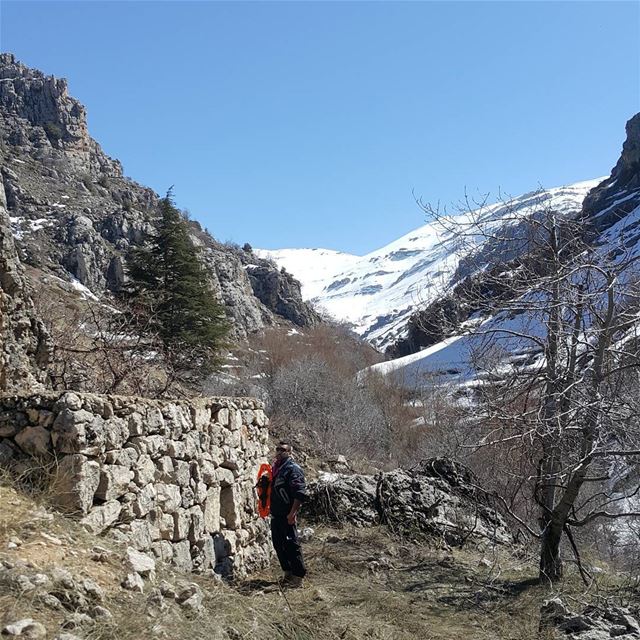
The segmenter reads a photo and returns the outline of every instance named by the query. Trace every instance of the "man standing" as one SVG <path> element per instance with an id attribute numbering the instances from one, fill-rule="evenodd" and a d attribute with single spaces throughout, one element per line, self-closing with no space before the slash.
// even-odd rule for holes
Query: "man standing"
<path id="1" fill-rule="evenodd" d="M 306 572 L 300 544 L 298 539 L 296 521 L 297 514 L 306 496 L 306 491 L 304 475 L 302 470 L 292 459 L 292 446 L 288 443 L 281 440 L 276 447 L 276 457 L 272 467 L 272 483 L 270 505 L 272 541 L 281 566 L 284 572 L 284 585 L 290 587 L 300 587 Z"/>

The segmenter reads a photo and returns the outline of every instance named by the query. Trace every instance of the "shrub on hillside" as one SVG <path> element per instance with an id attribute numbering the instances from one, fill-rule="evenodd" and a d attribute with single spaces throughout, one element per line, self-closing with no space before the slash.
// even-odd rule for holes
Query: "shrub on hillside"
<path id="1" fill-rule="evenodd" d="M 354 378 L 337 375 L 335 370 L 320 358 L 307 356 L 296 360 L 278 370 L 272 381 L 272 414 L 282 420 L 305 424 L 309 430 L 309 437 L 328 454 L 342 453 L 347 455 L 384 457 L 388 455 L 391 433 L 383 412 L 367 387 L 359 386 Z"/>

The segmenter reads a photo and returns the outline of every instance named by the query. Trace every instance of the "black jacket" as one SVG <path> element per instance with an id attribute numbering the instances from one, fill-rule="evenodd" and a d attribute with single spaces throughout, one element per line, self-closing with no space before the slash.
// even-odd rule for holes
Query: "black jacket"
<path id="1" fill-rule="evenodd" d="M 291 458 L 287 458 L 283 463 L 274 479 L 271 490 L 270 507 L 270 512 L 273 517 L 286 517 L 290 510 L 293 502 L 296 498 L 302 502 L 306 499 L 306 488 L 304 474 L 302 470 Z"/>

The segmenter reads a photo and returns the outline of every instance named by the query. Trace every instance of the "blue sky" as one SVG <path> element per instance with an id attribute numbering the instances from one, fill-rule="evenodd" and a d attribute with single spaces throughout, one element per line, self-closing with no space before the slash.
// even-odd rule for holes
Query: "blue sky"
<path id="1" fill-rule="evenodd" d="M 219 238 L 264 248 L 323 247 L 361 254 L 376 249 L 425 222 L 411 192 L 430 202 L 452 203 L 469 191 L 519 194 L 541 185 L 550 187 L 608 174 L 620 154 L 626 120 L 640 109 L 640 2 L 203 2 L 115 1 L 41 2 L 1 0 L 0 7 L 0 46 L 27 64 L 69 80 L 70 92 L 87 106 L 90 132 L 109 154 L 122 160 L 126 175 L 163 193 L 172 184 L 177 202 Z"/>

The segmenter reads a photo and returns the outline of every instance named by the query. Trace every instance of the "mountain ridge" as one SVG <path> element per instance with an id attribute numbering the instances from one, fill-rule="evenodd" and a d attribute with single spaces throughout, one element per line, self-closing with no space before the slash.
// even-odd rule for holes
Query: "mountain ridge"
<path id="1" fill-rule="evenodd" d="M 85 107 L 69 94 L 66 80 L 47 75 L 18 62 L 13 54 L 3 52 L 0 56 L 0 159 L 2 180 L 12 236 L 24 264 L 68 282 L 77 281 L 98 297 L 118 292 L 125 282 L 128 256 L 132 247 L 139 246 L 156 225 L 159 196 L 152 190 L 124 176 L 120 162 L 109 157 L 89 134 Z M 250 334 L 280 323 L 307 326 L 317 323 L 320 317 L 300 298 L 300 287 L 294 278 L 247 250 L 217 241 L 196 222 L 190 221 L 191 237 L 200 250 L 209 275 L 212 292 L 222 303 L 232 327 L 231 338 L 244 339 Z"/>
<path id="2" fill-rule="evenodd" d="M 391 348 L 408 335 L 407 324 L 415 311 L 437 298 L 437 289 L 446 289 L 463 276 L 459 272 L 460 258 L 456 257 L 455 237 L 440 237 L 443 231 L 433 223 L 427 223 L 407 233 L 386 245 L 362 256 L 318 248 L 312 249 L 258 250 L 258 254 L 273 260 L 300 280 L 304 297 L 336 319 L 352 324 L 356 333 L 381 350 Z M 531 191 L 514 198 L 482 207 L 483 215 L 499 217 L 514 209 L 539 205 L 541 198 L 567 215 L 579 213 L 584 198 L 590 190 L 602 182 L 604 177 L 541 191 Z"/>

